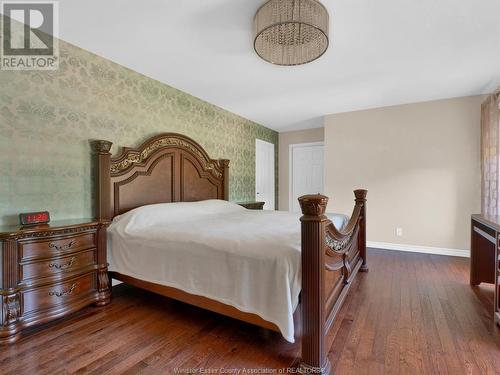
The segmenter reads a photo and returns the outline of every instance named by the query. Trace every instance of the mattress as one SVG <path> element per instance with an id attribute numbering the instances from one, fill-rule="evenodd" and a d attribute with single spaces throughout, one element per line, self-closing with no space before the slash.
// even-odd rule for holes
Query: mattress
<path id="1" fill-rule="evenodd" d="M 242 311 L 255 314 L 277 326 L 286 340 L 294 343 L 294 327 L 293 314 L 297 306 L 301 285 L 300 213 L 248 210 L 233 203 L 219 200 L 158 204 L 141 207 L 114 218 L 108 232 L 108 254 L 109 270 L 150 282 L 176 288 L 194 295 L 203 296 L 234 307 Z M 339 229 L 349 220 L 346 215 L 330 214 L 330 218 Z"/>

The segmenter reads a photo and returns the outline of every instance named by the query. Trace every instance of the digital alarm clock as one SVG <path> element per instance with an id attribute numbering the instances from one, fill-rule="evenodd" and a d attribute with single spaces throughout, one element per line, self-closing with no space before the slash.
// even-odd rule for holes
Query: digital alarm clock
<path id="1" fill-rule="evenodd" d="M 26 226 L 36 225 L 43 224 L 48 224 L 50 221 L 50 215 L 48 211 L 41 211 L 43 212 L 21 213 L 19 214 L 21 225 Z"/>

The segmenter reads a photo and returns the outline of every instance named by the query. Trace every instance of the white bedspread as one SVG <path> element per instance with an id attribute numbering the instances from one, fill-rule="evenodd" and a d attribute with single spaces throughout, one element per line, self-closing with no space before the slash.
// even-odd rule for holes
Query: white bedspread
<path id="1" fill-rule="evenodd" d="M 290 342 L 294 342 L 294 331 L 293 314 L 297 306 L 301 286 L 300 249 L 300 214 L 275 211 L 257 211 L 245 209 L 233 203 L 215 200 L 201 202 L 160 204 L 141 207 L 115 218 L 109 229 L 108 252 L 109 270 L 151 282 L 177 288 L 192 294 L 206 297 L 235 307 L 242 311 L 256 314 L 278 326 L 284 338 Z M 343 215 L 329 215 L 337 227 L 343 226 L 348 219 Z"/>

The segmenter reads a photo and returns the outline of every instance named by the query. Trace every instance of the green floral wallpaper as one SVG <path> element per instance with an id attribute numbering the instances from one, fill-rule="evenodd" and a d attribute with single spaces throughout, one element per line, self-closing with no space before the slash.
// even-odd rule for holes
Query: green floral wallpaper
<path id="1" fill-rule="evenodd" d="M 94 199 L 91 180 L 92 173 L 90 139 L 106 139 L 114 142 L 113 153 L 120 146 L 136 146 L 149 137 L 158 133 L 171 131 L 185 134 L 201 144 L 212 158 L 230 158 L 230 201 L 252 200 L 255 195 L 255 138 L 275 143 L 277 171 L 278 133 L 194 97 L 60 40 L 60 66 L 58 71 L 0 71 L 0 225 L 17 223 L 17 213 L 45 209 L 50 211 L 53 219 L 93 217 Z"/>

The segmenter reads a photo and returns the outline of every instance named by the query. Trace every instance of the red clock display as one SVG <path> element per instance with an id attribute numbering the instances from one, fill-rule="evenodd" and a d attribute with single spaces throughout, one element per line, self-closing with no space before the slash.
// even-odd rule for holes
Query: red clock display
<path id="1" fill-rule="evenodd" d="M 20 214 L 20 221 L 22 225 L 29 225 L 46 224 L 50 222 L 50 217 L 49 212 L 45 211 L 41 212 L 23 213 Z"/>

